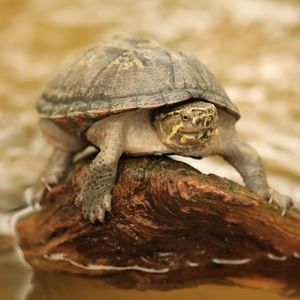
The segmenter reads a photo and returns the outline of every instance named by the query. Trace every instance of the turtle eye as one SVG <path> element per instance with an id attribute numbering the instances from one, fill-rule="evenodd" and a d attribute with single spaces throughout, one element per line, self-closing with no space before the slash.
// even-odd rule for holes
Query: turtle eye
<path id="1" fill-rule="evenodd" d="M 184 114 L 183 116 L 182 114 L 182 120 L 186 122 L 190 119 L 189 118 L 188 116 Z"/>

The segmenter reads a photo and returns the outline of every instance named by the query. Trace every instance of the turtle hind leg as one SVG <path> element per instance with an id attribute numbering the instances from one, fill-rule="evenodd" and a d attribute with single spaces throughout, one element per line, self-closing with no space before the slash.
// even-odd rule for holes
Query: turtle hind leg
<path id="1" fill-rule="evenodd" d="M 281 194 L 269 187 L 263 165 L 259 156 L 255 150 L 249 145 L 245 142 L 241 140 L 234 135 L 230 136 L 232 137 L 227 137 L 227 147 L 223 147 L 221 155 L 240 173 L 247 187 L 252 191 L 264 199 L 274 203 L 278 205 L 282 210 L 282 215 L 284 215 L 288 209 L 293 206 L 293 200 L 289 197 Z"/>
<path id="2" fill-rule="evenodd" d="M 72 161 L 73 155 L 72 157 L 72 153 L 62 150 L 58 148 L 55 148 L 48 162 L 46 170 L 43 176 L 42 176 L 41 180 L 49 190 L 51 187 L 57 185 L 61 180 L 64 176 L 68 167 Z"/>
<path id="3" fill-rule="evenodd" d="M 31 198 L 29 202 L 33 203 L 38 202 L 41 200 L 46 190 L 48 190 L 59 183 L 64 176 L 69 166 L 72 161 L 74 154 L 84 149 L 86 143 L 77 136 L 72 134 L 65 131 L 56 124 L 52 120 L 48 119 L 40 119 L 40 128 L 43 134 L 50 143 L 54 146 L 54 150 L 48 162 L 45 170 L 39 181 L 34 185 Z"/>
<path id="4" fill-rule="evenodd" d="M 47 164 L 46 169 L 42 175 L 39 179 L 31 188 L 29 199 L 27 199 L 30 204 L 37 203 L 41 201 L 46 191 L 51 189 L 59 183 L 64 176 L 66 171 L 68 167 L 72 161 L 72 154 L 57 148 L 55 148 Z"/>

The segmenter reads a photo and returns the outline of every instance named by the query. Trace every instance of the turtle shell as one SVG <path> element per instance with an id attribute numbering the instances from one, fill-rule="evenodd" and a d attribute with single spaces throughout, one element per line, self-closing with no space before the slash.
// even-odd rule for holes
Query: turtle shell
<path id="1" fill-rule="evenodd" d="M 131 110 L 144 109 L 151 109 L 196 98 L 200 98 L 216 105 L 232 114 L 237 120 L 240 116 L 238 109 L 230 100 L 221 86 L 205 65 L 195 57 L 170 50 L 151 40 L 127 38 L 117 36 L 108 42 L 98 45 L 86 50 L 52 81 L 48 87 L 38 100 L 37 109 L 41 116 L 53 119 L 62 119 L 66 118 L 76 120 L 88 119 L 92 121 L 113 114 Z M 80 121 L 76 122 L 79 126 Z"/>

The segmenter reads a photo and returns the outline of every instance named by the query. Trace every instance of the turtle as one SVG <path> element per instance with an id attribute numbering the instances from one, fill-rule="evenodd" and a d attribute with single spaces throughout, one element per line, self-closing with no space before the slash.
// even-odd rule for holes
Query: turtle
<path id="1" fill-rule="evenodd" d="M 83 218 L 93 223 L 97 221 L 104 222 L 105 214 L 111 210 L 112 191 L 116 182 L 119 158 L 124 154 L 131 156 L 156 155 L 171 155 L 175 154 L 199 159 L 211 155 L 220 155 L 240 173 L 247 187 L 261 197 L 278 204 L 284 212 L 292 205 L 292 199 L 277 192 L 269 187 L 262 162 L 256 151 L 236 134 L 235 125 L 240 116 L 238 108 L 229 98 L 225 91 L 215 77 L 202 62 L 194 56 L 169 49 L 150 39 L 119 36 L 115 36 L 109 40 L 95 45 L 84 51 L 69 64 L 48 86 L 37 101 L 37 110 L 40 116 L 39 126 L 44 136 L 55 147 L 41 180 L 43 191 L 59 184 L 76 154 L 81 152 L 90 145 L 94 146 L 98 152 L 90 164 L 87 176 L 74 204 L 81 209 Z M 33 199 L 40 199 L 43 192 L 38 191 Z"/>

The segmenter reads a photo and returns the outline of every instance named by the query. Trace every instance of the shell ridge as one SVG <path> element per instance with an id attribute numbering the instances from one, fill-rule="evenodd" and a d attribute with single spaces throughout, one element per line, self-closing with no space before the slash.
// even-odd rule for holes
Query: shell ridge
<path id="1" fill-rule="evenodd" d="M 239 112 L 236 106 L 231 101 L 222 87 L 205 65 L 195 57 L 170 50 L 156 43 L 145 40 L 116 38 L 109 43 L 102 44 L 87 50 L 67 67 L 49 86 L 40 98 L 36 108 L 41 115 L 46 115 L 50 118 L 75 118 L 75 120 L 84 119 L 88 114 L 93 119 L 106 116 L 109 114 L 138 109 L 150 109 L 190 99 L 201 99 L 213 103 L 229 112 L 238 119 Z"/>

